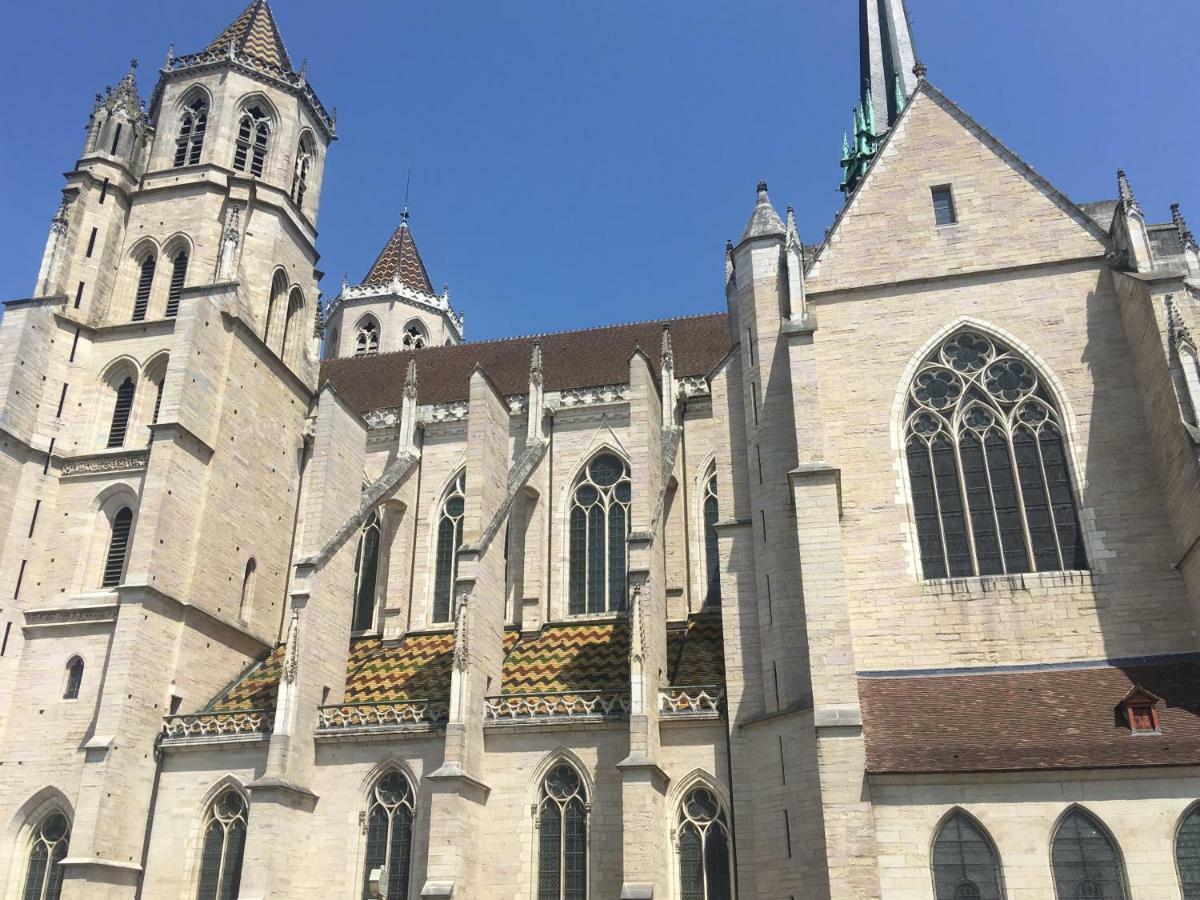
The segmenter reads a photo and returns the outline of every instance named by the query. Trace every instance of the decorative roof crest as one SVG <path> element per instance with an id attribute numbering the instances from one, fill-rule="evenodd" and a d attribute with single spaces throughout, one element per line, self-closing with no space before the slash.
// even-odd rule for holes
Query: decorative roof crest
<path id="1" fill-rule="evenodd" d="M 1119 200 L 1126 212 L 1142 215 L 1142 210 L 1138 202 L 1125 172 L 1123 169 L 1119 169 L 1117 173 L 1118 180 Z"/>
<path id="2" fill-rule="evenodd" d="M 1185 250 L 1190 250 L 1194 252 L 1200 252 L 1200 248 L 1194 235 L 1188 226 L 1182 214 L 1180 204 L 1175 203 L 1171 205 L 1172 219 L 1174 225 L 1178 233 Z"/>

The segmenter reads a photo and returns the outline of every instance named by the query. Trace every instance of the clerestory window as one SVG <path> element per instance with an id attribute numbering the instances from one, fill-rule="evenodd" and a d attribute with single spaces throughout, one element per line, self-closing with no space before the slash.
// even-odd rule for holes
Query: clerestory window
<path id="1" fill-rule="evenodd" d="M 719 519 L 719 504 L 717 492 L 717 480 L 714 466 L 710 468 L 710 474 L 706 482 L 703 501 L 703 517 L 707 587 L 705 604 L 719 605 L 721 600 L 719 549 L 716 528 L 716 524 Z"/>
<path id="2" fill-rule="evenodd" d="M 573 493 L 569 524 L 569 613 L 574 615 L 625 610 L 626 601 L 627 545 L 632 488 L 629 466 L 614 454 L 602 453 L 594 458 L 580 474 Z"/>
<path id="3" fill-rule="evenodd" d="M 183 110 L 173 163 L 174 167 L 181 167 L 185 165 L 197 165 L 200 161 L 207 124 L 208 106 L 203 98 L 197 98 L 187 105 Z"/>
<path id="4" fill-rule="evenodd" d="M 574 768 L 564 763 L 553 768 L 542 782 L 536 821 L 538 844 L 538 900 L 586 900 L 588 893 L 588 828 L 589 808 L 582 780 Z"/>
<path id="5" fill-rule="evenodd" d="M 380 520 L 378 511 L 374 511 L 361 533 L 355 561 L 355 581 L 352 629 L 356 631 L 367 631 L 374 627 L 375 619 L 378 570 L 380 543 Z"/>
<path id="6" fill-rule="evenodd" d="M 435 568 L 435 585 L 433 603 L 433 622 L 442 623 L 453 621 L 457 608 L 454 588 L 458 569 L 458 551 L 462 544 L 463 520 L 465 509 L 465 470 L 458 474 L 447 490 L 443 500 L 438 523 Z"/>
<path id="7" fill-rule="evenodd" d="M 413 824 L 416 814 L 415 792 L 408 778 L 400 772 L 394 771 L 383 775 L 373 787 L 368 819 L 364 878 L 362 900 L 377 896 L 382 896 L 394 900 L 408 900 Z M 370 884 L 372 872 L 381 868 L 387 876 L 380 882 L 380 894 L 372 894 Z"/>
<path id="8" fill-rule="evenodd" d="M 676 838 L 680 880 L 680 900 L 731 900 L 731 848 L 727 817 L 716 795 L 708 788 L 696 787 L 689 792 L 680 807 Z"/>
<path id="9" fill-rule="evenodd" d="M 248 171 L 253 175 L 260 178 L 263 174 L 267 152 L 271 125 L 270 119 L 260 106 L 255 105 L 245 110 L 240 118 L 235 147 L 234 168 L 240 171 Z"/>

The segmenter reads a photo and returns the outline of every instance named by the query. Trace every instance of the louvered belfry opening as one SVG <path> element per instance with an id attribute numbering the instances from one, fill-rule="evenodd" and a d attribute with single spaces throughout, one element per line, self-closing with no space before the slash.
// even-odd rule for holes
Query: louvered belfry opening
<path id="1" fill-rule="evenodd" d="M 189 259 L 187 252 L 182 250 L 174 256 L 171 280 L 169 285 L 166 310 L 166 317 L 173 317 L 177 315 L 182 292 L 185 282 Z"/>
<path id="2" fill-rule="evenodd" d="M 112 520 L 110 541 L 103 574 L 102 587 L 114 587 L 120 584 L 123 577 L 133 518 L 132 510 L 128 507 L 122 507 L 114 516 Z"/>
<path id="3" fill-rule="evenodd" d="M 155 257 L 149 254 L 141 264 L 132 318 L 133 321 L 141 321 L 145 319 L 151 294 L 156 265 Z"/>
<path id="4" fill-rule="evenodd" d="M 135 384 L 132 377 L 126 377 L 117 388 L 114 409 L 106 448 L 118 448 L 124 446 L 132 409 L 135 390 Z"/>

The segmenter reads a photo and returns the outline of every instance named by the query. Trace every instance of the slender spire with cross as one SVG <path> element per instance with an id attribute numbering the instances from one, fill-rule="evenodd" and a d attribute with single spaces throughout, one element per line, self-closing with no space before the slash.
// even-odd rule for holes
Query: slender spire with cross
<path id="1" fill-rule="evenodd" d="M 919 80 L 916 70 L 919 66 L 905 0 L 860 0 L 860 66 L 864 105 L 868 96 L 876 113 L 875 130 L 877 134 L 884 132 L 893 124 L 903 108 L 904 98 L 910 97 Z"/>

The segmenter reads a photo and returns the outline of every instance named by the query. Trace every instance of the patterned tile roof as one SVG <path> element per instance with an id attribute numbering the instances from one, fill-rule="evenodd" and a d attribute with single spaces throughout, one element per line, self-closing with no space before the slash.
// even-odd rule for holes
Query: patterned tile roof
<path id="1" fill-rule="evenodd" d="M 1200 764 L 1200 662 L 1174 662 L 1149 665 L 905 677 L 859 677 L 860 689 L 869 773 L 930 773 L 1119 768 Z M 1133 735 L 1116 708 L 1134 685 L 1159 697 L 1161 735 Z"/>
<path id="2" fill-rule="evenodd" d="M 347 668 L 345 703 L 382 702 L 423 699 L 444 700 L 449 699 L 454 642 L 454 633 L 408 634 L 395 646 L 385 646 L 378 637 L 363 638 L 352 641 Z"/>
<path id="3" fill-rule="evenodd" d="M 528 638 L 517 636 L 515 632 L 506 633 L 508 648 L 502 671 L 500 694 L 521 694 L 566 691 L 629 690 L 629 623 L 622 621 L 613 623 L 568 623 L 547 625 L 535 636 Z"/>
<path id="4" fill-rule="evenodd" d="M 216 50 L 227 48 L 232 42 L 238 51 L 245 53 L 286 72 L 292 71 L 292 65 L 274 17 L 267 0 L 252 0 L 251 4 L 205 49 Z"/>
<path id="5" fill-rule="evenodd" d="M 690 616 L 686 622 L 668 626 L 668 647 L 667 652 L 668 684 L 672 686 L 694 686 L 723 684 L 725 676 L 721 611 L 702 611 Z"/>
<path id="6" fill-rule="evenodd" d="M 281 644 L 266 657 L 252 664 L 230 685 L 225 689 L 205 708 L 204 712 L 222 713 L 255 710 L 274 710 L 286 644 Z"/>
<path id="7" fill-rule="evenodd" d="M 412 289 L 430 294 L 434 293 L 428 274 L 412 236 L 406 219 L 392 234 L 367 275 L 364 284 L 373 285 L 385 285 L 397 276 L 402 283 Z"/>

